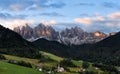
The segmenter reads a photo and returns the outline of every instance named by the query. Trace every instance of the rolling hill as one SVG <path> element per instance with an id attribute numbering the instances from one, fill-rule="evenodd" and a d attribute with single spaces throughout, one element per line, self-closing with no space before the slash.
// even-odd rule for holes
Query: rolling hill
<path id="1" fill-rule="evenodd" d="M 42 72 L 40 72 L 33 69 L 21 66 L 16 65 L 3 62 L 0 61 L 0 74 L 45 74 Z"/>
<path id="2" fill-rule="evenodd" d="M 37 47 L 40 48 L 41 52 L 42 51 L 48 52 L 54 54 L 58 56 L 70 58 L 70 57 L 75 56 L 73 55 L 71 56 L 71 52 L 75 53 L 77 51 L 73 50 L 71 50 L 73 49 L 68 46 L 60 43 L 56 41 L 50 41 L 43 38 L 41 38 L 37 40 L 32 43 Z"/>
<path id="3" fill-rule="evenodd" d="M 115 35 L 109 37 L 95 44 L 91 45 L 91 47 L 90 48 L 83 51 L 81 49 L 79 57 L 77 58 L 89 61 L 98 62 L 104 62 L 102 63 L 113 65 L 120 66 L 120 61 L 119 63 L 120 59 L 120 53 L 119 55 L 120 51 L 120 32 Z"/>

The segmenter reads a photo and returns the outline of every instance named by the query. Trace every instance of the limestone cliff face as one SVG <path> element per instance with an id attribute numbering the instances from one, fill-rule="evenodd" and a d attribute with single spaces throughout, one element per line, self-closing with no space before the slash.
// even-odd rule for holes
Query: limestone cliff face
<path id="1" fill-rule="evenodd" d="M 109 35 L 106 34 L 99 31 L 93 32 L 86 32 L 79 27 L 74 27 L 69 29 L 67 28 L 63 30 L 60 32 L 56 31 L 53 27 L 49 26 L 45 26 L 44 24 L 39 24 L 39 25 L 33 28 L 29 27 L 31 26 L 25 25 L 27 26 L 18 27 L 14 28 L 14 31 L 18 33 L 22 36 L 24 37 L 22 38 L 28 39 L 26 40 L 32 41 L 36 40 L 40 38 L 43 38 L 54 41 L 58 41 L 65 44 L 73 44 L 77 45 L 89 43 L 95 43 L 109 36 Z"/>

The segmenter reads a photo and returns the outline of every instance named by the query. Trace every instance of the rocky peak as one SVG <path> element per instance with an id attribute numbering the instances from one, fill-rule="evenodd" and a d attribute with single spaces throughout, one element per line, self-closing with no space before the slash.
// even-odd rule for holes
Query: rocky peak
<path id="1" fill-rule="evenodd" d="M 107 35 L 104 33 L 99 31 L 95 31 L 97 32 L 94 32 L 94 36 L 99 37 L 105 37 Z"/>
<path id="2" fill-rule="evenodd" d="M 107 37 L 108 35 L 99 31 L 93 32 L 92 33 L 86 32 L 80 28 L 78 27 L 74 27 L 70 29 L 66 28 L 65 30 L 61 32 L 61 42 L 67 44 L 73 44 L 77 45 L 89 43 L 94 43 L 99 41 Z"/>
<path id="3" fill-rule="evenodd" d="M 22 36 L 24 36 L 22 37 L 28 40 L 32 40 L 32 41 L 37 39 L 41 37 L 42 37 L 52 40 L 52 39 L 56 39 L 58 35 L 55 35 L 58 33 L 50 26 L 45 26 L 44 24 L 40 23 L 39 25 L 33 28 L 30 27 L 30 26 L 26 24 L 25 26 L 19 27 L 14 28 L 14 31 L 18 33 Z"/>
<path id="4" fill-rule="evenodd" d="M 117 32 L 112 32 L 108 34 L 110 35 L 108 36 L 116 35 Z"/>
<path id="5" fill-rule="evenodd" d="M 67 28 L 61 32 L 61 35 L 65 37 L 69 37 L 70 38 L 76 36 L 81 35 L 81 33 L 85 32 L 79 27 L 73 27 L 70 29 Z"/>
<path id="6" fill-rule="evenodd" d="M 31 27 L 27 24 L 26 25 L 19 27 L 21 26 L 19 26 L 15 28 L 14 27 L 14 31 L 18 33 L 22 36 L 24 37 L 22 38 L 26 38 L 24 39 L 29 38 L 32 36 L 33 32 Z"/>

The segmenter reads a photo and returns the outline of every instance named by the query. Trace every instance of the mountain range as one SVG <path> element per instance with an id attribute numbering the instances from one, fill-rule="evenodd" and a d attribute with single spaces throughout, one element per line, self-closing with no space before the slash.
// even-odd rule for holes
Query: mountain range
<path id="1" fill-rule="evenodd" d="M 79 27 L 77 27 L 67 28 L 61 31 L 56 31 L 53 27 L 49 26 L 45 26 L 45 25 L 41 23 L 42 24 L 40 24 L 37 26 L 33 28 L 32 28 L 28 25 L 23 26 L 14 28 L 14 31 L 18 33 L 25 39 L 29 41 L 34 41 L 40 38 L 44 38 L 48 40 L 55 41 L 57 41 L 64 44 L 69 45 L 77 45 L 90 43 L 92 43 L 90 44 L 95 43 L 102 40 L 111 35 L 117 34 L 113 32 L 114 33 L 106 34 L 104 33 L 99 31 L 93 32 L 87 32 L 83 30 Z"/>
<path id="2" fill-rule="evenodd" d="M 58 56 L 69 58 L 80 60 L 93 62 L 98 63 L 103 63 L 105 64 L 118 66 L 119 65 L 120 67 L 120 53 L 119 55 L 120 51 L 120 33 L 115 34 L 117 35 L 113 35 L 106 38 L 96 43 L 92 44 L 86 44 L 78 45 L 74 45 L 68 46 L 70 45 L 65 45 L 56 41 L 50 41 L 42 38 L 37 40 L 33 42 L 34 45 L 39 48 L 43 50 L 40 51 L 42 51 L 48 52 L 54 54 Z"/>

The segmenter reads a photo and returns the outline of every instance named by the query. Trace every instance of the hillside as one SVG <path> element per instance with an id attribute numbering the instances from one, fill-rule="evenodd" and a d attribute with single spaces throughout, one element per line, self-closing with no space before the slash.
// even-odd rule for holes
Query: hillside
<path id="1" fill-rule="evenodd" d="M 120 32 L 117 33 L 117 34 L 109 37 L 95 44 L 95 46 L 96 46 L 99 47 L 97 46 L 102 47 L 115 47 L 119 48 L 120 42 Z"/>
<path id="2" fill-rule="evenodd" d="M 71 58 L 69 57 L 75 56 L 74 55 L 73 53 L 72 56 L 71 55 L 71 52 L 75 53 L 77 51 L 71 50 L 73 49 L 68 46 L 60 43 L 56 41 L 50 41 L 43 38 L 41 38 L 37 40 L 32 43 L 37 47 L 39 47 L 41 51 L 43 51 L 51 53 L 57 55 L 58 56 Z"/>
<path id="3" fill-rule="evenodd" d="M 0 74 L 45 74 L 43 73 L 30 68 L 20 66 L 16 65 L 3 62 L 0 61 Z"/>
<path id="4" fill-rule="evenodd" d="M 77 58 L 89 61 L 100 62 L 104 62 L 102 63 L 109 64 L 119 66 L 120 66 L 120 61 L 119 63 L 120 59 L 120 53 L 119 55 L 120 51 L 120 32 L 115 35 L 109 37 L 95 44 L 91 45 L 91 47 L 90 48 L 83 51 L 81 49 L 79 57 Z"/>
<path id="5" fill-rule="evenodd" d="M 89 44 L 77 45 L 67 46 L 55 41 L 49 41 L 45 39 L 39 39 L 33 42 L 36 46 L 43 49 L 42 51 L 48 52 L 56 55 L 59 56 L 70 58 L 81 60 L 93 62 L 97 62 L 101 63 L 101 62 L 105 64 L 120 66 L 120 53 L 119 55 L 120 51 L 120 46 L 119 48 L 120 42 L 120 33 L 116 33 L 118 34 L 109 37 L 101 41 L 94 44 Z"/>
<path id="6" fill-rule="evenodd" d="M 34 57 L 38 52 L 37 48 L 31 43 L 22 38 L 20 35 L 13 31 L 8 29 L 9 28 L 6 28 L 0 25 L 0 52 L 3 53 L 15 55 L 26 57 Z"/>
<path id="7" fill-rule="evenodd" d="M 3 55 L 6 57 L 7 60 L 16 60 L 16 61 L 24 61 L 25 62 L 31 63 L 33 67 L 33 69 L 27 68 L 26 67 L 22 67 L 20 66 L 20 67 L 23 68 L 21 69 L 19 67 L 18 65 L 15 65 L 15 66 L 17 66 L 17 67 L 14 67 L 14 64 L 10 64 L 10 67 L 7 67 L 7 65 L 9 65 L 9 63 L 4 63 L 2 62 L 3 63 L 3 66 L 0 65 L 1 67 L 0 68 L 1 69 L 1 67 L 4 68 L 4 67 L 7 67 L 7 70 L 3 74 L 7 74 L 7 72 L 8 72 L 12 74 L 14 70 L 11 69 L 17 68 L 15 70 L 19 72 L 18 74 L 21 73 L 21 74 L 24 74 L 24 70 L 23 70 L 23 72 L 20 72 L 22 69 L 25 69 L 26 71 L 25 72 L 26 74 L 28 74 L 26 73 L 28 71 L 29 74 L 29 69 L 30 69 L 30 71 L 32 70 L 33 72 L 30 73 L 30 74 L 38 74 L 37 71 L 34 70 L 34 69 L 38 69 L 35 66 L 37 66 L 39 63 L 43 63 L 44 64 L 43 67 L 45 70 L 48 70 L 53 68 L 56 68 L 57 69 L 57 65 L 62 61 L 65 59 L 67 59 L 67 58 L 58 57 L 59 57 L 50 53 L 47 53 L 47 52 L 42 52 L 41 50 L 40 52 L 43 55 L 43 57 L 46 57 L 44 58 L 44 62 L 42 58 L 41 59 L 30 59 L 30 58 L 23 58 L 24 57 L 12 56 L 12 55 L 5 55 L 4 53 Z M 61 72 L 60 73 L 59 72 L 58 73 L 56 72 L 56 74 L 78 74 L 79 71 L 82 68 L 82 63 L 83 63 L 83 61 L 77 61 L 77 60 L 73 60 L 71 59 L 71 62 L 75 65 L 77 65 L 75 67 L 69 67 L 69 65 L 66 66 L 65 68 L 65 70 L 67 70 L 67 72 Z M 87 69 L 88 71 L 98 71 L 98 72 L 102 72 L 101 70 L 96 70 L 94 66 L 92 66 L 92 63 L 89 63 L 90 65 L 89 68 Z M 40 74 L 44 74 L 39 72 Z M 11 68 L 10 71 L 9 68 Z M 13 68 L 11 68 L 12 66 Z M 21 70 L 19 71 L 19 69 Z M 45 73 L 45 71 L 43 71 Z M 1 62 L 0 63 L 1 64 Z M 6 64 L 8 64 L 6 65 Z M 16 74 L 16 72 L 15 73 Z M 17 67 L 18 67 L 18 68 Z M 25 69 L 26 68 L 26 69 Z M 26 69 L 27 69 L 27 70 Z M 9 70 L 9 71 L 8 71 Z M 35 73 L 36 72 L 36 73 Z M 1 74 L 1 73 L 0 74 Z M 54 73 L 53 74 L 54 74 Z"/>

